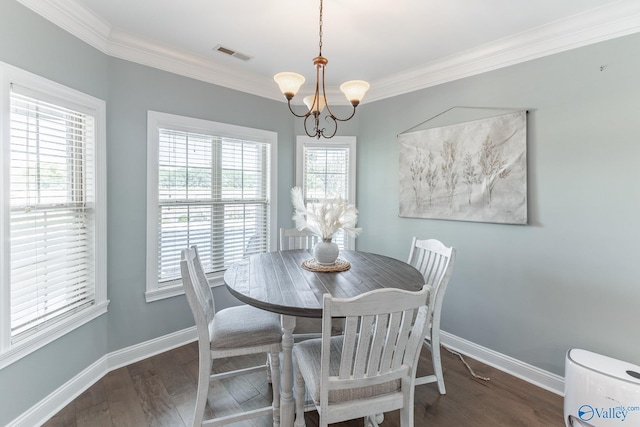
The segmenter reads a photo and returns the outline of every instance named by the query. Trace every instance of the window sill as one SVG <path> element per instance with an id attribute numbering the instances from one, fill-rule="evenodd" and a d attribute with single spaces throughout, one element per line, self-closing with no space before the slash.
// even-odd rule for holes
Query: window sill
<path id="1" fill-rule="evenodd" d="M 109 301 L 107 300 L 83 311 L 57 324 L 43 330 L 27 338 L 11 347 L 8 351 L 0 355 L 0 370 L 52 342 L 79 327 L 106 313 Z"/>

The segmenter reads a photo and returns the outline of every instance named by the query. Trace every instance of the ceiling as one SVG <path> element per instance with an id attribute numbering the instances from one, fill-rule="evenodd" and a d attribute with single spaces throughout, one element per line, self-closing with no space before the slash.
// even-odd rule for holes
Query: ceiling
<path id="1" fill-rule="evenodd" d="M 339 95 L 334 89 L 343 81 L 357 79 L 369 80 L 371 88 L 363 102 L 381 99 L 600 41 L 640 31 L 640 0 L 628 0 L 325 0 L 323 18 L 323 54 L 329 61 L 326 78 L 331 102 Z M 311 92 L 311 86 L 315 80 L 312 60 L 318 53 L 319 0 L 17 0 L 23 4 L 106 54 L 272 99 L 284 100 L 271 76 L 279 71 L 293 71 L 304 75 L 308 81 L 294 101 Z M 249 57 L 247 61 L 216 51 L 219 45 Z"/>

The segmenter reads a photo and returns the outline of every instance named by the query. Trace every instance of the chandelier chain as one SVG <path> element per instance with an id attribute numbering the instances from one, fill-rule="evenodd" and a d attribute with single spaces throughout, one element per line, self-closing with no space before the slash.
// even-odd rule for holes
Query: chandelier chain
<path id="1" fill-rule="evenodd" d="M 320 4 L 319 11 L 320 9 L 319 18 L 319 56 L 322 56 L 322 46 L 323 26 L 323 2 L 324 1 L 320 0 Z"/>

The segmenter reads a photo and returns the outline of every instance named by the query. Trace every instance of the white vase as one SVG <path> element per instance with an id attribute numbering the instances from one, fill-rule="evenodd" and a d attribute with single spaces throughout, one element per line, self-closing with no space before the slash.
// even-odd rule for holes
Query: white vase
<path id="1" fill-rule="evenodd" d="M 326 239 L 316 243 L 313 249 L 313 254 L 315 259 L 318 264 L 323 265 L 329 265 L 334 264 L 337 258 L 339 253 L 339 249 L 337 244 L 330 239 Z"/>

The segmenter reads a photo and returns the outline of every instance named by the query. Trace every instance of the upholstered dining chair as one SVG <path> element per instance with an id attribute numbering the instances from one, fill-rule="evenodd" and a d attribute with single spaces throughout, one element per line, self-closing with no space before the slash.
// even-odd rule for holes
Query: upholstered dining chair
<path id="1" fill-rule="evenodd" d="M 237 306 L 216 311 L 212 292 L 202 266 L 196 246 L 182 250 L 180 266 L 185 293 L 195 321 L 198 338 L 199 360 L 197 394 L 193 426 L 219 426 L 261 416 L 273 414 L 274 427 L 279 427 L 280 392 L 279 387 L 279 354 L 281 347 L 281 336 L 282 332 L 279 315 L 245 305 Z M 204 419 L 209 389 L 211 381 L 265 369 L 270 369 L 273 399 L 272 405 L 240 413 Z M 262 353 L 267 353 L 268 364 L 213 374 L 214 361 L 221 358 Z"/>
<path id="2" fill-rule="evenodd" d="M 402 427 L 413 427 L 415 369 L 426 330 L 428 315 L 427 302 L 429 287 L 425 286 L 421 291 L 413 292 L 390 288 L 378 289 L 353 298 L 341 299 L 325 294 L 323 298 L 323 327 L 322 338 L 304 341 L 294 346 L 293 353 L 296 370 L 296 427 L 304 427 L 305 386 L 319 414 L 321 427 L 337 422 L 364 417 L 365 421 L 377 425 L 375 415 L 400 409 Z M 343 335 L 331 336 L 331 321 L 335 318 L 345 318 L 345 327 Z"/>
<path id="3" fill-rule="evenodd" d="M 433 370 L 434 374 L 416 378 L 416 385 L 437 382 L 440 394 L 446 393 L 441 360 L 440 345 L 440 320 L 443 302 L 455 260 L 456 253 L 455 248 L 447 246 L 439 240 L 433 239 L 420 240 L 413 236 L 408 262 L 421 272 L 427 285 L 431 287 L 429 302 L 429 308 L 430 318 L 428 323 L 426 337 L 423 345 L 430 350 L 432 357 Z"/>
<path id="4" fill-rule="evenodd" d="M 319 237 L 308 230 L 299 230 L 296 228 L 285 229 L 280 227 L 279 234 L 279 250 L 312 249 L 317 242 L 320 241 Z M 294 340 L 298 341 L 311 338 L 317 338 L 321 336 L 321 323 L 320 319 L 310 318 L 296 317 L 296 326 L 294 334 Z"/>

